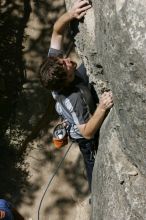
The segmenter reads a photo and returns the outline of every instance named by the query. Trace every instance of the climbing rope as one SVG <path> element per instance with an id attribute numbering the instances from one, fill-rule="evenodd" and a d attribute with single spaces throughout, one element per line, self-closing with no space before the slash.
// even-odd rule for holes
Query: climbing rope
<path id="1" fill-rule="evenodd" d="M 37 214 L 37 220 L 40 220 L 40 211 L 42 203 L 44 199 L 46 192 L 47 194 L 48 189 L 50 186 L 53 180 L 53 179 L 57 173 L 62 164 L 68 153 L 73 143 L 73 141 L 69 146 L 60 162 L 59 163 L 56 169 L 53 174 L 49 180 L 46 188 L 41 198 L 38 209 Z"/>

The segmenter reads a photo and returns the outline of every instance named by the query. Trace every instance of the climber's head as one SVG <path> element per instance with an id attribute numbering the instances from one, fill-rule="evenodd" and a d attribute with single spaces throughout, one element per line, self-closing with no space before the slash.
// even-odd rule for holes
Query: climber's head
<path id="1" fill-rule="evenodd" d="M 77 64 L 69 58 L 50 57 L 47 57 L 42 64 L 40 68 L 40 78 L 43 85 L 45 87 L 50 90 L 59 90 L 66 86 L 71 82 L 74 80 L 75 74 L 74 74 Z"/>

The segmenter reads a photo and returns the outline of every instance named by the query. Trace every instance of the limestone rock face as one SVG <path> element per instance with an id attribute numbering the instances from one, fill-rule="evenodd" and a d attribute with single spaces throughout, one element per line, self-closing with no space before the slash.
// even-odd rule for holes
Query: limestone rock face
<path id="1" fill-rule="evenodd" d="M 146 219 L 146 0 L 92 0 L 93 7 L 87 13 L 83 22 L 80 22 L 77 28 L 77 33 L 75 37 L 77 50 L 87 68 L 90 80 L 95 82 L 95 87 L 100 96 L 100 92 L 103 87 L 111 89 L 113 93 L 115 105 L 110 112 L 103 125 L 101 131 L 99 149 L 96 157 L 96 161 L 93 174 L 92 195 L 93 202 L 92 209 L 92 220 L 142 220 Z M 72 2 L 66 1 L 68 7 Z"/>

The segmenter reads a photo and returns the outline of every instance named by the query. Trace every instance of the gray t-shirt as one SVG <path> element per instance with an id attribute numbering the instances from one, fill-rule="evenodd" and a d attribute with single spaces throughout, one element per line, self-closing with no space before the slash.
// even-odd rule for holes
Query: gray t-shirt
<path id="1" fill-rule="evenodd" d="M 69 123 L 70 127 L 70 136 L 75 139 L 83 138 L 83 137 L 79 131 L 77 125 L 79 125 L 87 123 L 90 117 L 94 112 L 96 107 L 95 106 L 92 95 L 90 91 L 90 87 L 85 67 L 82 64 L 77 70 L 75 73 L 75 78 L 74 82 L 71 83 L 67 90 L 68 91 L 52 91 L 53 98 L 56 100 L 56 110 L 58 113 L 60 115 Z M 49 50 L 48 56 L 56 56 L 60 57 L 64 56 L 62 51 L 51 48 Z"/>

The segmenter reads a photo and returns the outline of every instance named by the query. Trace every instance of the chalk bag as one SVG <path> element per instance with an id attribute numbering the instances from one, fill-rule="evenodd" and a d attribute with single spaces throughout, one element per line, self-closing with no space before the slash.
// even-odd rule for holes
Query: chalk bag
<path id="1" fill-rule="evenodd" d="M 53 135 L 53 142 L 56 148 L 58 149 L 68 144 L 68 135 L 66 129 L 63 124 L 59 124 L 54 128 Z"/>

